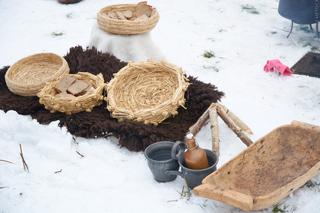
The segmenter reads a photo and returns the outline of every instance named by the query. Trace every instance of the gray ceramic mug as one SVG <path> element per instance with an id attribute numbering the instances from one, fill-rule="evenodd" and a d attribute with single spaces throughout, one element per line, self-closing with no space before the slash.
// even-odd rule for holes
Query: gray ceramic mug
<path id="1" fill-rule="evenodd" d="M 155 180 L 159 182 L 165 182 L 172 181 L 177 178 L 177 174 L 173 173 L 167 173 L 167 171 L 178 171 L 179 169 L 179 165 L 177 160 L 171 158 L 171 152 L 174 145 L 174 143 L 173 142 L 165 141 L 161 141 L 163 142 L 158 142 L 150 145 L 145 149 L 144 153 L 146 158 L 148 162 L 148 165 L 152 173 Z"/>
<path id="2" fill-rule="evenodd" d="M 186 145 L 182 142 L 176 142 L 174 146 L 172 147 L 171 158 L 177 160 L 181 169 L 181 171 L 172 170 L 165 172 L 168 174 L 174 175 L 178 175 L 185 179 L 188 186 L 188 187 L 192 189 L 197 186 L 201 184 L 202 180 L 207 176 L 216 170 L 216 166 L 218 161 L 218 158 L 216 154 L 210 150 L 204 149 L 206 152 L 209 164 L 209 167 L 204 169 L 198 170 L 190 169 L 185 166 L 184 155 L 186 147 Z"/>

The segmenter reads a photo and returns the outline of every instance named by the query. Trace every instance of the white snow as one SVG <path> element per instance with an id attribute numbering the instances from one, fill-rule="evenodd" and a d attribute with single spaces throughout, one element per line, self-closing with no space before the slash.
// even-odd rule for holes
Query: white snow
<path id="1" fill-rule="evenodd" d="M 90 37 L 88 47 L 94 47 L 98 50 L 102 52 L 106 52 L 110 53 L 114 55 L 118 58 L 124 61 L 134 61 L 157 60 L 164 60 L 163 55 L 157 45 L 153 42 L 151 34 L 149 32 L 141 34 L 135 35 L 117 35 L 108 33 L 100 29 L 97 24 L 93 24 Z"/>
<path id="2" fill-rule="evenodd" d="M 202 81 L 212 83 L 227 94 L 222 102 L 247 123 L 255 133 L 252 138 L 256 140 L 278 126 L 296 120 L 320 125 L 320 79 L 303 76 L 281 77 L 273 74 L 267 74 L 262 71 L 263 66 L 268 59 L 278 58 L 290 67 L 312 47 L 319 50 L 320 44 L 313 33 L 308 33 L 299 26 L 295 26 L 293 34 L 287 39 L 290 22 L 277 14 L 277 0 L 201 0 L 179 0 L 148 1 L 160 11 L 160 21 L 151 34 L 154 42 L 169 61 L 182 67 L 189 74 L 197 77 Z M 169 183 L 158 183 L 153 180 L 142 153 L 133 153 L 119 147 L 115 140 L 95 139 L 90 140 L 77 138 L 75 142 L 65 128 L 59 128 L 56 122 L 47 126 L 41 125 L 27 116 L 21 116 L 14 112 L 0 112 L 0 159 L 11 161 L 15 164 L 0 162 L 0 188 L 0 208 L 0 213 L 24 212 L 148 212 L 242 212 L 222 203 L 193 196 L 188 200 L 180 197 L 183 181 L 179 178 Z M 89 41 L 91 29 L 95 23 L 96 12 L 104 6 L 115 3 L 126 3 L 119 0 L 86 0 L 74 5 L 60 5 L 54 0 L 1 0 L 0 5 L 0 67 L 11 64 L 22 57 L 42 51 L 53 52 L 64 55 L 71 46 L 78 45 L 86 46 Z M 279 207 L 289 212 L 319 212 L 320 186 L 310 188 L 303 187 L 281 202 Z M 218 166 L 222 165 L 246 148 L 224 124 L 220 121 L 221 139 L 221 156 Z M 210 132 L 207 126 L 196 137 L 202 147 L 210 147 Z M 19 154 L 20 142 L 30 170 L 29 174 L 24 171 Z M 252 14 L 241 8 L 246 4 L 253 5 L 260 14 Z M 215 57 L 208 59 L 201 55 L 206 51 L 214 51 Z M 319 174 L 313 181 L 319 183 L 320 178 Z M 76 151 L 86 156 L 81 158 Z M 272 212 L 272 208 L 263 211 Z"/>

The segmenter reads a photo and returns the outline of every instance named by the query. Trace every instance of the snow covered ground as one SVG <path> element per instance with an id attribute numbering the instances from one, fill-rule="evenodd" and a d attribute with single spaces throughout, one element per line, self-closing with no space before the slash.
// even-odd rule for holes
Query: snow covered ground
<path id="1" fill-rule="evenodd" d="M 213 83 L 226 93 L 223 103 L 247 122 L 254 132 L 253 139 L 259 138 L 278 126 L 296 120 L 320 125 L 320 79 L 303 76 L 282 77 L 272 74 L 266 74 L 261 70 L 267 59 L 279 58 L 290 67 L 303 55 L 311 49 L 319 50 L 320 42 L 313 33 L 308 33 L 304 27 L 296 26 L 290 38 L 286 38 L 291 23 L 277 14 L 277 0 L 201 0 L 176 1 L 172 0 L 153 1 L 149 2 L 159 10 L 161 18 L 157 26 L 152 32 L 153 39 L 169 61 L 183 67 L 188 74 L 196 76 L 202 81 Z M 75 142 L 65 128 L 59 128 L 56 122 L 46 126 L 40 125 L 29 117 L 21 116 L 14 112 L 5 113 L 0 111 L 0 159 L 11 160 L 14 164 L 0 162 L 0 213 L 23 212 L 33 213 L 52 212 L 232 212 L 242 212 L 222 203 L 193 196 L 189 200 L 180 197 L 183 181 L 179 178 L 169 183 L 158 183 L 153 180 L 142 153 L 133 153 L 119 147 L 115 140 L 91 140 L 76 138 Z M 48 51 L 64 55 L 71 46 L 78 45 L 86 46 L 89 40 L 91 28 L 95 22 L 96 12 L 105 5 L 122 2 L 113 0 L 87 0 L 75 5 L 60 5 L 54 0 L 0 0 L 0 67 L 11 64 L 20 58 L 38 52 Z M 320 192 L 320 176 L 318 175 L 309 186 L 305 186 L 280 203 L 278 208 L 270 208 L 262 212 L 319 212 Z M 246 148 L 221 121 L 221 155 L 219 167 Z M 209 147 L 210 134 L 207 126 L 197 136 L 200 146 Z M 19 142 L 23 145 L 25 158 L 30 168 L 30 173 L 24 172 L 19 155 Z M 212 51 L 216 57 L 208 58 L 202 57 L 205 51 Z M 255 7 L 257 12 L 243 8 L 247 5 Z M 76 151 L 84 155 L 82 158 Z"/>

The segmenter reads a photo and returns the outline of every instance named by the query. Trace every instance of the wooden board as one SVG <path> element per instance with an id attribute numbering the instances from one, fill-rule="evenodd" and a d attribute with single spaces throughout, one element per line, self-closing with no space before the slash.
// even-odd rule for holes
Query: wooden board
<path id="1" fill-rule="evenodd" d="M 259 140 L 215 172 L 206 177 L 203 181 L 203 184 L 195 188 L 193 192 L 197 195 L 212 199 L 218 200 L 247 211 L 252 210 L 257 210 L 270 207 L 272 205 L 277 203 L 295 190 L 302 186 L 309 180 L 316 175 L 320 167 L 320 127 L 315 126 L 299 122 L 294 122 L 290 125 L 282 126 L 274 130 Z"/>

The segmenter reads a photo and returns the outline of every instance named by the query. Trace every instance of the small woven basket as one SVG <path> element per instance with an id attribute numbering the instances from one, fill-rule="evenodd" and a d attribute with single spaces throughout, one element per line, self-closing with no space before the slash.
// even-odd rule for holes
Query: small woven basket
<path id="1" fill-rule="evenodd" d="M 56 79 L 63 75 L 69 73 L 69 68 L 67 63 L 64 58 L 52 53 L 41 53 L 39 54 L 32 55 L 18 61 L 9 68 L 5 75 L 5 79 L 8 89 L 13 93 L 23 96 L 35 96 L 44 86 L 48 82 Z"/>
<path id="2" fill-rule="evenodd" d="M 112 113 L 112 117 L 116 118 L 120 121 L 127 120 L 132 120 L 149 124 L 157 125 L 167 118 L 178 113 L 177 109 L 185 103 L 184 95 L 189 83 L 181 68 L 166 62 L 158 62 L 148 61 L 146 62 L 140 62 L 130 63 L 125 67 L 121 69 L 107 85 L 107 96 L 105 99 L 108 104 L 107 109 Z"/>
<path id="3" fill-rule="evenodd" d="M 123 20 L 113 19 L 109 17 L 108 17 L 107 13 L 113 11 L 117 11 L 121 12 L 124 11 L 129 10 L 133 11 L 137 5 L 135 4 L 119 4 L 117 5 L 113 5 L 105 7 L 100 10 L 97 15 L 97 19 L 99 28 L 107 32 L 115 34 L 124 35 L 131 35 L 144 33 L 149 31 L 154 28 L 159 20 L 159 14 L 156 9 L 154 9 L 150 17 L 146 20 Z"/>
<path id="4" fill-rule="evenodd" d="M 84 72 L 80 72 L 76 74 L 69 74 L 77 79 L 85 81 L 95 88 L 92 93 L 76 97 L 70 100 L 66 100 L 55 96 L 57 92 L 54 87 L 59 83 L 60 79 L 53 81 L 49 83 L 38 93 L 39 101 L 41 104 L 45 105 L 45 108 L 51 112 L 57 111 L 62 112 L 66 114 L 70 114 L 77 113 L 83 111 L 91 112 L 92 108 L 101 103 L 103 99 L 103 90 L 105 86 L 104 80 L 102 74 L 94 75 L 90 73 Z"/>

